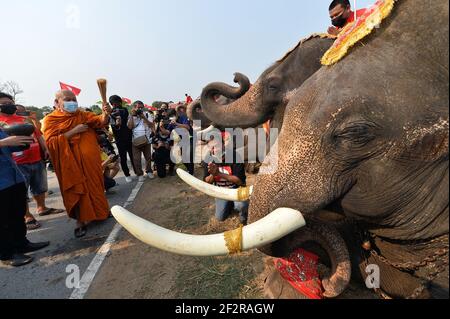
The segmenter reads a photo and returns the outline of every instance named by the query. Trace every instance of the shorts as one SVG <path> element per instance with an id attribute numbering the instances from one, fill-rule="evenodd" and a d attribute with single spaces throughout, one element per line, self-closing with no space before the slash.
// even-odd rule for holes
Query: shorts
<path id="1" fill-rule="evenodd" d="M 48 190 L 47 172 L 44 161 L 40 161 L 32 164 L 22 164 L 18 166 L 25 178 L 25 182 L 28 188 L 30 189 L 33 196 L 38 196 L 43 194 L 47 192 Z"/>

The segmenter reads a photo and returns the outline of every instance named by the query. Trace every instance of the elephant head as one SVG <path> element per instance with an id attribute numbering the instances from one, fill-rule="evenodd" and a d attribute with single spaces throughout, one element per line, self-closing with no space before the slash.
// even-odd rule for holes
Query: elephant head
<path id="1" fill-rule="evenodd" d="M 336 65 L 332 67 L 324 67 L 296 91 L 286 109 L 284 124 L 280 133 L 278 145 L 279 164 L 276 173 L 259 176 L 252 199 L 253 218 L 257 220 L 269 209 L 288 202 L 305 212 L 312 213 L 340 199 L 346 211 L 361 218 L 367 218 L 381 226 L 396 228 L 380 231 L 385 235 L 395 235 L 396 239 L 415 239 L 442 233 L 437 229 L 429 232 L 428 223 L 418 223 L 421 213 L 411 219 L 405 216 L 404 224 L 395 218 L 396 214 L 404 215 L 408 205 L 417 213 L 417 208 L 430 203 L 424 197 L 437 195 L 421 191 L 425 184 L 436 192 L 448 177 L 448 57 L 448 23 L 435 23 L 448 18 L 448 10 L 446 1 L 420 4 L 424 13 L 422 24 L 407 32 L 408 16 L 419 3 L 413 0 L 398 2 L 398 8 L 363 48 L 358 48 Z M 444 206 L 435 209 L 444 209 L 448 203 L 448 196 Z M 413 205 L 423 201 L 422 205 Z"/>
<path id="2" fill-rule="evenodd" d="M 260 77 L 254 85 L 250 86 L 250 82 L 244 74 L 236 73 L 234 81 L 241 86 L 236 88 L 223 83 L 212 83 L 205 87 L 201 96 L 201 103 L 203 112 L 206 117 L 214 120 L 215 125 L 226 128 L 238 127 L 243 129 L 257 127 L 271 119 L 276 127 L 281 127 L 285 107 L 289 99 L 289 92 L 299 87 L 313 74 L 321 67 L 320 60 L 323 55 L 332 45 L 333 40 L 327 37 L 313 36 L 302 41 L 282 59 L 266 70 Z M 226 104 L 218 102 L 216 98 L 219 94 L 232 100 Z"/>
<path id="3" fill-rule="evenodd" d="M 366 45 L 356 47 L 341 61 L 334 66 L 322 68 L 294 93 L 286 108 L 283 125 L 278 140 L 278 150 L 269 155 L 255 184 L 250 207 L 250 221 L 257 221 L 278 207 L 287 207 L 301 211 L 307 220 L 314 217 L 321 209 L 332 206 L 349 217 L 360 221 L 373 234 L 389 241 L 410 243 L 430 240 L 448 234 L 449 134 L 449 76 L 448 72 L 449 48 L 448 2 L 443 0 L 435 1 L 400 0 L 392 15 L 364 41 Z M 276 156 L 277 168 L 271 166 Z"/>

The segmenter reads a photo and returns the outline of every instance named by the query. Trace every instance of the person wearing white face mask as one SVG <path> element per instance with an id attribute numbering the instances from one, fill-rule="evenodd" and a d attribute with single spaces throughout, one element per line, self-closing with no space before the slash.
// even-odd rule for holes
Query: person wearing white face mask
<path id="1" fill-rule="evenodd" d="M 105 127 L 109 122 L 109 117 L 112 110 L 108 104 L 103 106 L 103 114 L 98 116 L 92 113 L 83 111 L 79 109 L 76 96 L 70 91 L 58 91 L 55 98 L 55 111 L 46 117 L 44 121 L 44 135 L 52 160 L 55 171 L 58 178 L 65 206 L 69 217 L 77 220 L 77 226 L 75 230 L 75 237 L 80 238 L 86 235 L 89 222 L 106 220 L 110 215 L 109 205 L 105 196 L 103 174 L 100 151 L 95 130 Z"/>

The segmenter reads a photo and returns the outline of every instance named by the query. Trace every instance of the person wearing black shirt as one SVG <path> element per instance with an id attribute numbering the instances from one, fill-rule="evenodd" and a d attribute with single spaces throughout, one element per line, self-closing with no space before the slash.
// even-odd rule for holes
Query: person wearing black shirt
<path id="1" fill-rule="evenodd" d="M 128 128 L 127 123 L 128 123 L 129 113 L 127 109 L 123 107 L 122 98 L 116 95 L 110 97 L 109 101 L 113 108 L 113 111 L 111 115 L 111 124 L 113 131 L 121 162 L 121 166 L 126 178 L 126 182 L 128 183 L 132 182 L 130 172 L 127 161 L 127 153 L 130 158 L 134 171 L 136 172 L 134 165 L 132 147 L 132 131 Z"/>
<path id="2" fill-rule="evenodd" d="M 173 145 L 173 141 L 171 139 L 171 134 L 172 128 L 167 117 L 163 117 L 158 124 L 157 122 L 155 133 L 153 134 L 152 143 L 154 151 L 153 158 L 157 169 L 157 173 L 159 178 L 165 178 L 167 175 L 167 164 L 169 164 L 169 173 L 172 177 L 174 175 L 174 171 L 175 165 L 172 161 L 170 155 L 171 149 Z"/>
<path id="3" fill-rule="evenodd" d="M 232 163 L 217 164 L 213 163 L 202 163 L 204 170 L 204 181 L 209 184 L 214 184 L 215 186 L 233 189 L 246 186 L 246 179 L 245 166 L 234 151 L 234 162 Z M 240 221 L 243 225 L 247 225 L 249 203 L 248 201 L 244 202 L 235 202 L 216 199 L 216 211 L 215 215 L 217 219 L 222 222 L 226 220 L 232 212 L 234 210 L 239 211 Z M 223 160 L 225 159 L 225 151 L 224 153 Z"/>
<path id="4" fill-rule="evenodd" d="M 192 124 L 188 117 L 186 113 L 186 105 L 182 105 L 177 108 L 176 119 L 172 123 L 176 129 L 182 129 L 186 130 L 189 134 L 189 150 L 185 150 L 189 152 L 189 160 L 183 162 L 188 171 L 192 175 L 194 175 L 194 168 L 195 170 L 194 160 L 195 154 L 194 156 L 195 149 L 193 143 L 193 129 Z"/>

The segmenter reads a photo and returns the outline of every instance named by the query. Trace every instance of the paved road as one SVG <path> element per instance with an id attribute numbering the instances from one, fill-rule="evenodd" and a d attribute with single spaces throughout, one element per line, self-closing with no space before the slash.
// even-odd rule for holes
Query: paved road
<path id="1" fill-rule="evenodd" d="M 67 265 L 78 265 L 81 277 L 94 257 L 98 249 L 102 246 L 115 224 L 115 220 L 111 219 L 103 223 L 91 226 L 87 235 L 83 240 L 75 239 L 73 233 L 76 223 L 64 214 L 42 218 L 38 217 L 43 227 L 28 234 L 28 238 L 33 242 L 50 240 L 51 244 L 48 248 L 33 254 L 35 260 L 32 264 L 16 269 L 11 269 L 0 265 L 0 298 L 23 299 L 68 299 L 73 291 L 65 286 L 67 276 L 66 269 Z M 123 174 L 116 179 L 119 185 L 115 190 L 115 194 L 107 196 L 111 207 L 115 205 L 121 205 L 126 202 L 137 182 L 126 184 Z M 55 208 L 64 208 L 56 176 L 49 172 L 49 189 L 55 193 L 47 198 L 47 206 Z M 34 203 L 30 203 L 32 214 L 36 209 Z"/>

